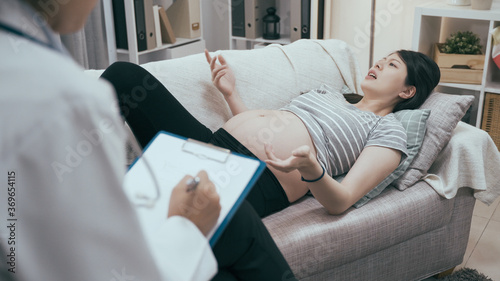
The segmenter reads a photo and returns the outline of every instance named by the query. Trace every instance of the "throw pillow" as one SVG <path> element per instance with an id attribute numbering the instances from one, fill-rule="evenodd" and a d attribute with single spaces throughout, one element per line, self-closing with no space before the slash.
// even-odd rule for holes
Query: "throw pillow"
<path id="1" fill-rule="evenodd" d="M 430 167 L 437 157 L 442 148 L 447 144 L 451 137 L 453 131 L 457 124 L 462 118 L 474 100 L 474 96 L 468 95 L 454 95 L 435 92 L 429 97 L 420 108 L 423 109 L 430 109 L 431 112 L 427 122 L 427 131 L 420 151 L 406 172 L 396 180 L 395 185 L 399 190 L 404 190 L 419 181 L 427 172 Z"/>
<path id="2" fill-rule="evenodd" d="M 359 208 L 378 195 L 388 186 L 405 172 L 421 148 L 425 134 L 426 128 L 426 122 L 430 114 L 430 109 L 423 109 L 421 110 L 402 110 L 395 113 L 395 117 L 401 122 L 407 133 L 407 145 L 408 155 L 406 159 L 400 163 L 398 167 L 378 185 L 362 198 L 354 204 L 354 207 Z"/>

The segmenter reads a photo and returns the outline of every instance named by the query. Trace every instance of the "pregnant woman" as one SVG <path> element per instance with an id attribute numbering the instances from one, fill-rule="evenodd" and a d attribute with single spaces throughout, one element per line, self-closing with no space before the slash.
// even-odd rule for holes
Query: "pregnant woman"
<path id="1" fill-rule="evenodd" d="M 222 55 L 213 57 L 205 50 L 205 55 L 211 71 L 212 82 L 223 95 L 229 106 L 233 115 L 220 129 L 213 133 L 190 114 L 159 81 L 143 68 L 131 63 L 119 62 L 110 66 L 103 74 L 115 87 L 123 114 L 140 144 L 144 146 L 161 130 L 206 142 L 266 161 L 268 167 L 250 193 L 247 199 L 261 217 L 283 209 L 309 192 L 332 214 L 341 214 L 376 186 L 395 169 L 406 156 L 406 133 L 401 124 L 392 113 L 402 109 L 414 109 L 420 106 L 439 82 L 440 72 L 435 62 L 422 53 L 406 50 L 399 50 L 380 60 L 370 69 L 360 86 L 365 94 L 357 104 L 349 104 L 342 94 L 325 87 L 301 95 L 279 110 L 248 110 L 236 90 L 236 82 L 232 71 Z M 145 84 L 151 85 L 144 100 L 134 104 L 128 102 L 135 86 Z M 341 183 L 331 177 L 346 174 Z M 265 141 L 260 137 L 264 132 L 268 135 Z"/>

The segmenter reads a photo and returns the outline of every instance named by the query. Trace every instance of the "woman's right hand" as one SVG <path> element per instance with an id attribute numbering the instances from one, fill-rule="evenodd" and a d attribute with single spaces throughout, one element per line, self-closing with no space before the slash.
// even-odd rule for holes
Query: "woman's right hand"
<path id="1" fill-rule="evenodd" d="M 205 48 L 205 54 L 207 61 L 210 65 L 212 81 L 214 85 L 224 96 L 227 99 L 232 95 L 235 89 L 235 78 L 233 72 L 222 55 L 214 56 L 213 59 Z M 220 64 L 217 63 L 217 60 L 219 60 Z"/>
<path id="2" fill-rule="evenodd" d="M 268 143 L 265 143 L 264 148 L 268 159 L 264 160 L 268 165 L 282 172 L 288 173 L 297 169 L 302 175 L 302 171 L 306 170 L 306 172 L 314 172 L 316 170 L 316 166 L 321 168 L 310 148 L 308 145 L 304 145 L 297 148 L 292 151 L 290 156 L 286 159 L 278 159 L 274 153 L 272 145 Z"/>

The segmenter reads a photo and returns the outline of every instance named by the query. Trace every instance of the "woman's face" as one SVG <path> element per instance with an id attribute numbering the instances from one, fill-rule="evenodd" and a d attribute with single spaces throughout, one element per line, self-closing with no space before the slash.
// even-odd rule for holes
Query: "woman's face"
<path id="1" fill-rule="evenodd" d="M 405 82 L 407 75 L 407 69 L 406 65 L 396 52 L 380 60 L 370 69 L 367 75 L 361 84 L 362 89 L 365 95 L 383 95 L 381 96 L 389 95 L 394 97 L 399 96 L 399 94 L 407 89 Z"/>

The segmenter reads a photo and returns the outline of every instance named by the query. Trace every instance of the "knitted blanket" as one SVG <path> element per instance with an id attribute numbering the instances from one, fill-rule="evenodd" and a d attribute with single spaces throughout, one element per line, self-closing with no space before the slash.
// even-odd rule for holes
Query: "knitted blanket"
<path id="1" fill-rule="evenodd" d="M 438 194 L 448 199 L 454 197 L 460 187 L 470 187 L 474 189 L 474 194 L 475 198 L 488 205 L 492 204 L 496 198 L 500 196 L 500 175 L 499 171 L 500 163 L 500 154 L 494 142 L 485 131 L 479 130 L 474 130 L 474 133 L 470 134 L 472 126 L 462 122 L 459 122 L 449 143 L 444 147 L 424 178 L 424 180 L 434 188 Z"/>

